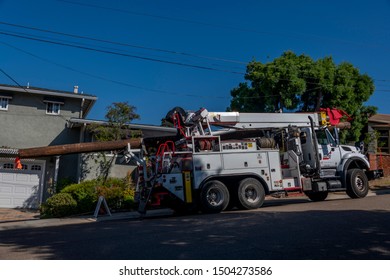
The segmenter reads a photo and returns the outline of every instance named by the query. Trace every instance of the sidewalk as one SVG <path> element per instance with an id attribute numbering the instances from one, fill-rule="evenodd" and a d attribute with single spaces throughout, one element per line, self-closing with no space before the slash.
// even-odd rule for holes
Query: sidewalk
<path id="1" fill-rule="evenodd" d="M 16 209 L 0 208 L 0 223 L 7 222 L 11 222 L 27 220 L 32 220 L 39 219 L 40 215 L 40 214 L 39 210 L 34 210 Z"/>

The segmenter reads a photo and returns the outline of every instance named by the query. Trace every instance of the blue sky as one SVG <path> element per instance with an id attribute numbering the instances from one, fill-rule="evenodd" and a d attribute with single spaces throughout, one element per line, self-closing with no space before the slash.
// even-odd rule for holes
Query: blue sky
<path id="1" fill-rule="evenodd" d="M 107 106 L 114 102 L 127 101 L 136 107 L 141 119 L 137 123 L 160 124 L 160 120 L 172 107 L 179 106 L 189 110 L 196 110 L 203 106 L 210 111 L 225 111 L 230 103 L 230 90 L 243 82 L 246 64 L 253 59 L 264 63 L 272 60 L 288 50 L 308 55 L 315 59 L 331 55 L 336 63 L 349 62 L 375 80 L 376 91 L 366 104 L 377 106 L 379 113 L 390 114 L 390 1 L 299 1 L 226 0 L 220 1 L 114 0 L 110 1 L 96 0 L 0 0 L 0 68 L 21 85 L 72 91 L 75 84 L 84 93 L 98 96 L 98 101 L 88 117 L 92 119 L 103 119 Z M 14 84 L 14 82 L 0 72 L 0 84 Z M 75 38 L 63 34 L 81 36 Z"/>

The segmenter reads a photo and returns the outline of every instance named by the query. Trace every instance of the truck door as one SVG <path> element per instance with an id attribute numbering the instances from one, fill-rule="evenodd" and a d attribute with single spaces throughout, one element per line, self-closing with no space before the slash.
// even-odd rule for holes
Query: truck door
<path id="1" fill-rule="evenodd" d="M 303 128 L 301 129 L 300 140 L 302 149 L 303 157 L 304 162 L 312 168 L 316 167 L 316 161 L 313 141 L 311 132 L 312 133 L 310 128 Z"/>
<path id="2" fill-rule="evenodd" d="M 320 160 L 321 168 L 333 168 L 331 169 L 337 168 L 340 162 L 341 157 L 339 148 L 337 144 L 332 135 L 328 129 L 319 129 L 321 130 L 316 130 L 316 134 L 318 142 L 319 156 Z"/>

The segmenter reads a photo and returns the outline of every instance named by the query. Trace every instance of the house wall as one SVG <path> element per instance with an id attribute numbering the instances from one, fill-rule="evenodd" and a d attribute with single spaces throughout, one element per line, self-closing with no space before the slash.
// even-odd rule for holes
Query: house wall
<path id="1" fill-rule="evenodd" d="M 100 165 L 103 159 L 102 155 L 97 153 L 92 154 L 82 154 L 82 163 L 80 180 L 88 180 L 95 179 L 102 175 L 102 171 Z M 115 157 L 112 165 L 110 169 L 109 177 L 120 178 L 124 178 L 132 173 L 137 166 L 133 162 L 127 163 L 122 161 L 122 156 L 118 156 L 111 154 L 106 154 L 106 160 L 109 161 L 114 157 Z"/>
<path id="2" fill-rule="evenodd" d="M 44 101 L 45 96 L 31 93 L 24 93 L 0 92 L 13 96 L 9 101 L 8 110 L 4 111 L 0 110 L 0 146 L 19 149 L 23 148 L 38 147 L 63 144 L 78 143 L 80 138 L 80 128 L 67 128 L 67 120 L 72 117 L 76 118 L 80 117 L 81 99 L 61 98 L 64 102 L 61 106 L 59 115 L 50 115 L 46 114 L 46 104 Z M 58 179 L 67 178 L 77 182 L 78 155 L 60 156 L 60 164 L 58 172 Z M 54 183 L 55 161 L 55 157 L 45 158 L 46 165 L 44 201 L 49 194 L 50 188 Z"/>
<path id="3" fill-rule="evenodd" d="M 16 93 L 9 102 L 8 111 L 0 111 L 1 128 L 0 139 L 0 145 L 12 148 L 24 148 L 62 144 L 78 142 L 80 133 L 76 130 L 71 130 L 66 127 L 66 120 L 72 117 L 79 117 L 80 107 L 80 100 L 64 99 L 64 103 L 61 107 L 61 111 L 60 115 L 50 115 L 46 114 L 46 103 L 44 103 L 44 96 L 26 93 Z"/>

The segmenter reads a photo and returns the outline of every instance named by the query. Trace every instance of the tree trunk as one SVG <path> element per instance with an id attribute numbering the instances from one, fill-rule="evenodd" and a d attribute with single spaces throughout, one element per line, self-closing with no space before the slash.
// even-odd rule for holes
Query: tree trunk
<path id="1" fill-rule="evenodd" d="M 320 89 L 317 95 L 315 110 L 315 112 L 319 112 L 321 107 L 321 103 L 323 95 L 322 93 L 322 89 Z"/>

